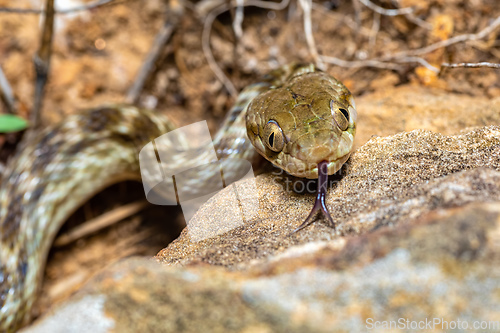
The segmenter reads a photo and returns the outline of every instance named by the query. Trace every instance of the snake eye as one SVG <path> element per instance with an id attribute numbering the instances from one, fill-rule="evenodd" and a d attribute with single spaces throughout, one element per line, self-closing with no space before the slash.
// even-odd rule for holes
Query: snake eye
<path id="1" fill-rule="evenodd" d="M 335 121 L 339 128 L 343 131 L 347 130 L 349 123 L 349 114 L 347 110 L 343 108 L 339 108 L 337 109 L 335 105 L 333 99 L 330 103 L 331 111 L 331 113 Z"/>
<path id="2" fill-rule="evenodd" d="M 271 120 L 267 122 L 264 128 L 264 142 L 267 147 L 274 152 L 279 152 L 283 149 L 285 141 L 283 133 L 281 128 L 275 120 Z"/>

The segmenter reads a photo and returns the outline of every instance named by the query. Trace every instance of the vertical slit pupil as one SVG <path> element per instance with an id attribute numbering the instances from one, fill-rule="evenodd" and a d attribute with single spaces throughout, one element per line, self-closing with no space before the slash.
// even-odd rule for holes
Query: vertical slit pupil
<path id="1" fill-rule="evenodd" d="M 342 108 L 339 109 L 341 112 L 345 117 L 348 122 L 349 120 L 349 114 L 347 110 Z"/>
<path id="2" fill-rule="evenodd" d="M 274 137 L 275 133 L 273 131 L 269 136 L 269 145 L 272 147 L 274 147 Z"/>

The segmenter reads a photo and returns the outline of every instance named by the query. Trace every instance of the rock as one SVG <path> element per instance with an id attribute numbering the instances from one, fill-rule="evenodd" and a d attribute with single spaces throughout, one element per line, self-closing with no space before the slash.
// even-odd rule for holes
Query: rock
<path id="1" fill-rule="evenodd" d="M 282 311 L 267 313 L 261 309 L 253 307 L 241 293 L 241 277 L 217 268 L 203 267 L 191 269 L 177 269 L 166 267 L 148 259 L 140 258 L 131 258 L 113 267 L 97 277 L 94 283 L 90 286 L 77 297 L 61 307 L 51 318 L 31 327 L 31 331 L 40 332 L 66 332 L 65 327 L 83 317 L 87 317 L 89 312 L 101 308 L 95 319 L 101 325 L 94 325 L 94 332 L 105 332 L 111 329 L 117 332 L 226 332 L 230 331 L 247 332 L 297 332 L 311 328 L 304 324 L 296 325 L 283 321 L 286 316 Z"/>
<path id="2" fill-rule="evenodd" d="M 411 131 L 417 129 L 425 129 L 445 135 L 457 134 L 466 128 L 500 124 L 500 98 L 493 99 L 473 97 L 461 94 L 454 94 L 441 90 L 414 85 L 407 85 L 392 89 L 384 89 L 369 95 L 356 98 L 356 103 L 359 117 L 355 144 L 357 148 L 364 144 L 373 136 L 389 136 L 405 131 Z"/>
<path id="3" fill-rule="evenodd" d="M 188 226 L 180 237 L 157 255 L 156 262 L 144 259 L 129 259 L 104 271 L 71 300 L 33 327 L 31 331 L 55 331 L 77 315 L 86 316 L 90 310 L 101 325 L 92 330 L 130 332 L 141 331 L 226 332 L 365 331 L 375 328 L 379 331 L 406 331 L 423 326 L 437 330 L 473 330 L 473 323 L 498 325 L 500 309 L 500 142 L 500 103 L 496 101 L 488 103 L 467 97 L 421 91 L 419 97 L 411 96 L 411 89 L 403 87 L 389 94 L 366 96 L 358 101 L 358 109 L 367 123 L 379 121 L 370 134 L 386 135 L 377 137 L 361 134 L 360 145 L 342 170 L 341 175 L 332 176 L 326 202 L 337 226 L 335 230 L 320 219 L 298 233 L 289 234 L 308 216 L 315 194 L 297 194 L 291 189 L 309 185 L 272 171 L 223 190 L 208 201 L 190 222 L 196 234 Z M 244 223 L 218 234 L 217 221 L 233 221 L 245 215 Z M 422 129 L 392 134 L 418 123 L 445 133 L 441 134 Z M 245 199 L 258 205 L 252 215 L 241 214 Z M 236 189 L 240 193 L 241 205 L 228 204 Z M 388 110 L 382 110 L 384 103 L 389 104 Z M 250 191 L 255 184 L 258 191 Z"/>
<path id="4" fill-rule="evenodd" d="M 472 327 L 474 322 L 497 324 L 500 310 L 498 290 L 500 279 L 500 204 L 473 204 L 458 208 L 441 209 L 425 215 L 414 222 L 393 228 L 384 228 L 356 237 L 352 236 L 332 241 L 314 241 L 290 248 L 237 272 L 232 272 L 220 267 L 193 263 L 185 267 L 167 267 L 146 259 L 129 259 L 101 273 L 90 285 L 44 320 L 25 332 L 63 332 L 74 323 L 90 321 L 94 332 L 118 331 L 123 332 L 300 332 L 365 331 L 376 327 L 380 333 L 396 322 L 401 331 L 428 320 L 438 329 L 442 327 Z"/>
<path id="5" fill-rule="evenodd" d="M 185 229 L 179 238 L 158 254 L 159 261 L 171 264 L 186 264 L 192 261 L 200 261 L 216 265 L 231 266 L 240 265 L 244 270 L 252 259 L 264 259 L 287 248 L 312 241 L 333 240 L 341 236 L 361 234 L 388 225 L 408 224 L 424 214 L 436 209 L 462 206 L 469 203 L 500 201 L 500 127 L 491 126 L 475 130 L 462 135 L 446 137 L 429 131 L 417 130 L 383 138 L 373 138 L 354 153 L 344 169 L 342 178 L 332 179 L 327 198 L 327 205 L 337 226 L 334 231 L 325 223 L 320 221 L 294 235 L 288 236 L 307 216 L 314 201 L 314 194 L 304 195 L 290 191 L 296 184 L 287 183 L 284 175 L 266 174 L 256 177 L 259 204 L 258 217 L 243 226 L 218 236 L 201 241 L 192 241 L 189 227 Z M 200 210 L 190 223 L 201 227 L 210 215 L 220 214 L 231 193 L 230 188 L 213 197 L 205 208 Z M 227 210 L 227 216 L 219 216 L 223 220 L 229 220 L 238 215 L 239 206 L 233 205 L 233 211 Z M 207 224 L 207 234 L 212 234 L 212 224 Z M 245 183 L 251 186 L 251 180 Z"/>

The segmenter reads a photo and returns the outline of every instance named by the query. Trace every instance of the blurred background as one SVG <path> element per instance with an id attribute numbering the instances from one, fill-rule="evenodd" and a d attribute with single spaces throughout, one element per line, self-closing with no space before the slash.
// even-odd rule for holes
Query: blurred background
<path id="1" fill-rule="evenodd" d="M 498 63 L 500 59 L 500 43 L 497 32 L 500 3 L 494 0 L 398 0 L 356 0 L 260 2 L 255 4 L 273 4 L 284 9 L 279 10 L 250 6 L 241 7 L 241 13 L 233 6 L 238 3 L 223 0 L 183 1 L 150 0 L 82 1 L 55 1 L 56 10 L 67 12 L 56 14 L 50 76 L 44 100 L 43 118 L 45 122 L 54 122 L 73 110 L 107 103 L 124 101 L 161 27 L 168 22 L 175 22 L 175 30 L 163 46 L 137 100 L 139 105 L 166 111 L 181 123 L 204 118 L 215 119 L 210 128 L 215 128 L 234 98 L 212 71 L 202 44 L 209 44 L 215 63 L 226 76 L 237 91 L 271 69 L 292 61 L 312 61 L 322 64 L 326 70 L 345 83 L 355 96 L 408 83 L 430 86 L 471 95 L 494 97 L 500 95 L 499 72 L 491 69 L 439 71 L 442 63 L 485 62 Z M 34 69 L 32 59 L 39 46 L 42 20 L 39 12 L 19 13 L 2 11 L 0 15 L 0 63 L 18 102 L 18 113 L 25 115 L 33 104 Z M 43 0 L 0 0 L 0 8 L 40 11 L 43 6 Z M 444 41 L 443 46 L 428 50 L 422 48 Z M 311 24 L 310 32 L 304 27 L 305 13 Z M 304 12 L 304 4 L 310 4 L 310 14 Z M 308 37 L 312 37 L 316 48 L 311 47 Z"/>

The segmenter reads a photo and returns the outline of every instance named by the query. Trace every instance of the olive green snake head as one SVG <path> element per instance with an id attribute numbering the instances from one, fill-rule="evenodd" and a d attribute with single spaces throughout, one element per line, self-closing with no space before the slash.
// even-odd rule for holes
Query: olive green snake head
<path id="1" fill-rule="evenodd" d="M 254 98 L 248 108 L 246 118 L 247 134 L 259 154 L 280 168 L 294 176 L 304 178 L 318 178 L 318 166 L 320 162 L 327 161 L 327 175 L 335 174 L 348 158 L 352 150 L 356 128 L 356 121 L 357 115 L 352 97 L 348 89 L 340 82 L 326 73 L 314 69 L 313 71 L 298 72 L 290 77 L 283 85 L 274 87 Z"/>
<path id="2" fill-rule="evenodd" d="M 293 233 L 307 226 L 318 212 L 323 213 L 331 227 L 336 226 L 327 208 L 325 200 L 326 196 L 328 177 L 338 171 L 348 158 L 353 148 L 356 126 L 357 114 L 351 93 L 343 84 L 331 76 L 317 69 L 312 65 L 291 65 L 288 79 L 281 81 L 253 99 L 247 108 L 246 119 L 247 135 L 259 154 L 278 167 L 297 177 L 318 179 L 318 188 L 315 203 L 308 217 Z M 280 76 L 278 72 L 270 76 Z"/>

